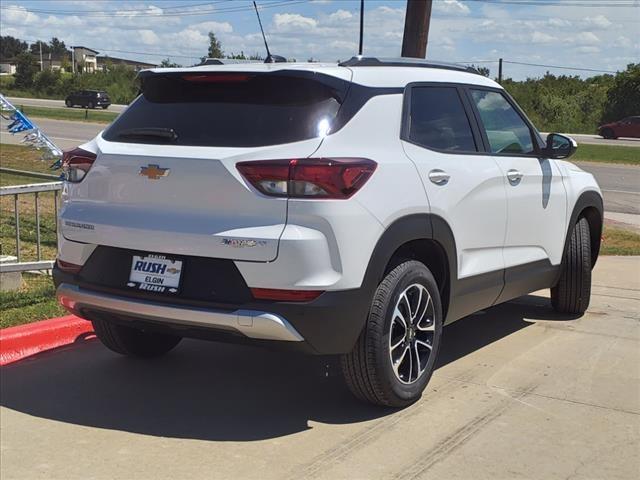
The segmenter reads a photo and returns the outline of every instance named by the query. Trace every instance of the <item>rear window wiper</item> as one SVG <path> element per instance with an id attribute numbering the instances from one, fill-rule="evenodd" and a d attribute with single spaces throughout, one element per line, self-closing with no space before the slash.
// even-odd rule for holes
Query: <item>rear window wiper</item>
<path id="1" fill-rule="evenodd" d="M 137 128 L 125 129 L 117 133 L 116 137 L 131 138 L 158 138 L 173 141 L 177 140 L 178 136 L 176 132 L 171 128 L 164 128 L 148 127 L 146 128 Z"/>

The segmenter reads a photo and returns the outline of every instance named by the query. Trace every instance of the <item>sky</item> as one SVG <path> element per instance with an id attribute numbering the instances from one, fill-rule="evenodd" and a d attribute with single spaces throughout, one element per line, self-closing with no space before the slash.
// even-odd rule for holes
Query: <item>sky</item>
<path id="1" fill-rule="evenodd" d="M 516 62 L 580 68 L 614 72 L 625 68 L 628 63 L 640 61 L 640 0 L 434 0 L 427 54 L 429 59 L 458 62 L 470 62 L 490 68 L 492 76 L 497 76 L 497 58 L 504 58 L 504 76 L 517 79 L 542 76 L 547 71 L 557 74 L 592 76 L 599 72 L 559 69 L 509 63 Z M 216 32 L 225 53 L 266 54 L 255 13 L 249 0 L 81 0 L 0 0 L 0 33 L 20 38 L 30 42 L 57 37 L 68 45 L 82 45 L 98 50 L 100 54 L 156 63 L 167 57 L 180 65 L 192 65 L 208 51 L 208 31 Z M 272 53 L 303 61 L 310 59 L 333 62 L 350 58 L 358 50 L 359 0 L 258 0 L 262 19 Z M 400 57 L 406 5 L 406 0 L 365 0 L 364 55 Z"/>

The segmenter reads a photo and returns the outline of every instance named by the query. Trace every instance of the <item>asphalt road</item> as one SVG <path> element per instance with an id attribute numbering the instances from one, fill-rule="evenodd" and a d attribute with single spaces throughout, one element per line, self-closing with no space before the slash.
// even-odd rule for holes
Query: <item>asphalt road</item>
<path id="1" fill-rule="evenodd" d="M 66 108 L 63 100 L 38 99 L 30 98 L 7 97 L 9 101 L 17 107 L 22 105 L 27 106 L 43 107 L 62 108 Z M 122 112 L 126 106 L 126 105 L 111 104 L 107 110 L 107 111 Z"/>
<path id="2" fill-rule="evenodd" d="M 595 175 L 597 180 L 604 192 L 605 200 L 605 209 L 610 212 L 634 214 L 640 214 L 640 168 L 633 166 L 601 164 L 595 163 L 577 162 L 581 167 Z M 107 126 L 103 124 L 54 120 L 40 118 L 35 120 L 38 126 L 59 146 L 64 149 L 72 148 L 91 139 Z M 12 135 L 6 132 L 6 123 L 5 119 L 0 119 L 0 142 L 19 144 L 24 135 Z"/>
<path id="3" fill-rule="evenodd" d="M 40 129 L 57 145 L 63 149 L 67 149 L 75 147 L 95 137 L 107 125 L 97 123 L 56 120 L 38 118 L 33 120 Z M 0 143 L 20 144 L 24 137 L 24 133 L 13 135 L 6 131 L 6 127 L 8 123 L 4 118 L 0 118 Z"/>
<path id="4" fill-rule="evenodd" d="M 623 165 L 581 162 L 576 162 L 581 168 L 593 174 L 597 180 L 603 192 L 604 196 L 605 210 L 609 212 L 635 214 L 640 214 L 640 167 Z"/>
<path id="5" fill-rule="evenodd" d="M 551 310 L 545 290 L 459 321 L 445 329 L 439 365 L 421 401 L 404 410 L 380 409 L 356 402 L 341 383 L 334 361 L 237 346 L 186 340 L 165 358 L 147 361 L 122 358 L 91 340 L 2 368 L 0 379 L 0 477 L 7 480 L 41 478 L 64 479 L 294 479 L 555 479 L 562 478 L 624 480 L 637 478 L 640 461 L 640 257 L 600 257 L 595 270 L 591 307 L 581 319 L 564 318 Z"/>

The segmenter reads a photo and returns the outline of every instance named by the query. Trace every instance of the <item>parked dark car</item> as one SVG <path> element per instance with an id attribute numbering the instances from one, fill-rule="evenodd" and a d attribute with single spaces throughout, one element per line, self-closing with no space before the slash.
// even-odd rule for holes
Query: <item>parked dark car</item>
<path id="1" fill-rule="evenodd" d="M 602 125 L 603 126 L 598 127 L 598 134 L 603 137 L 609 139 L 615 139 L 619 137 L 627 137 L 640 138 L 640 116 L 631 116 L 618 121 Z"/>
<path id="2" fill-rule="evenodd" d="M 98 107 L 105 109 L 107 109 L 111 103 L 108 95 L 105 91 L 89 90 L 83 90 L 72 93 L 66 97 L 65 102 L 67 107 L 79 106 L 91 109 Z"/>

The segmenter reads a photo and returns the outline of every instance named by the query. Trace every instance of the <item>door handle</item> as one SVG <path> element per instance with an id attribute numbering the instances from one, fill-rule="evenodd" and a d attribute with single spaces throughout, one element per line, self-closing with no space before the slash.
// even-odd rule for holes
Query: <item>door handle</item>
<path id="1" fill-rule="evenodd" d="M 520 171 L 513 169 L 512 169 L 508 171 L 506 175 L 511 185 L 517 185 L 521 180 L 523 176 L 523 175 Z"/>
<path id="2" fill-rule="evenodd" d="M 429 172 L 428 176 L 431 182 L 437 185 L 441 186 L 447 184 L 451 176 L 444 171 L 439 169 L 434 169 Z"/>

